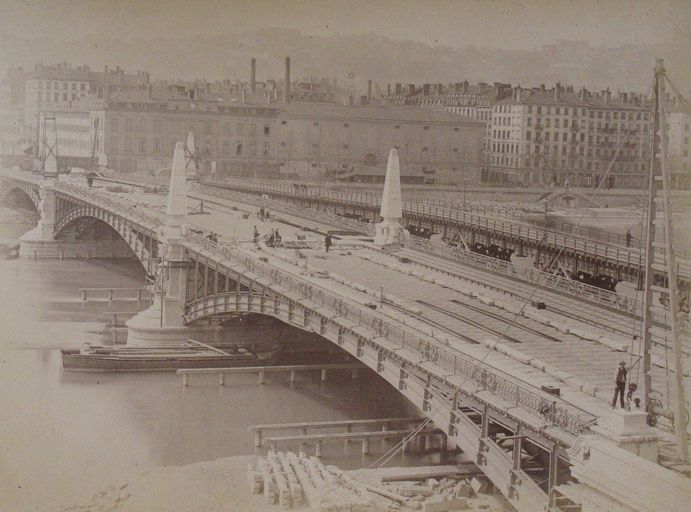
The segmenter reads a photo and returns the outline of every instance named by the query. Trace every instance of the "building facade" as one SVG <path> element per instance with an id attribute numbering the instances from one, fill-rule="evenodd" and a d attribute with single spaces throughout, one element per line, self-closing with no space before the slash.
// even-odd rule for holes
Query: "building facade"
<path id="1" fill-rule="evenodd" d="M 667 114 L 668 136 L 668 166 L 671 172 L 672 178 L 672 187 L 687 190 L 691 189 L 691 114 L 688 110 L 677 108 L 672 108 Z"/>
<path id="2" fill-rule="evenodd" d="M 79 106 L 65 107 L 56 106 L 52 108 L 45 106 L 39 113 L 39 159 L 43 160 L 48 150 L 42 142 L 48 140 L 53 140 L 48 132 L 57 130 L 57 144 L 56 153 L 59 169 L 78 167 L 88 169 L 94 165 L 98 156 L 93 147 L 93 143 L 98 124 L 92 125 L 91 106 L 83 101 Z"/>
<path id="3" fill-rule="evenodd" d="M 478 178 L 482 155 L 483 123 L 441 111 L 364 106 L 356 107 L 301 102 L 258 104 L 208 99 L 183 91 L 167 89 L 156 92 L 150 87 L 113 94 L 91 111 L 91 123 L 102 127 L 94 144 L 96 151 L 106 153 L 110 167 L 122 172 L 148 171 L 169 166 L 175 141 L 185 141 L 189 132 L 193 133 L 203 169 L 215 169 L 218 174 L 276 177 L 280 175 L 314 177 L 350 172 L 356 166 L 385 167 L 388 153 L 392 147 L 398 147 L 402 165 L 424 174 L 430 183 L 474 182 Z"/>
<path id="4" fill-rule="evenodd" d="M 647 170 L 650 164 L 650 113 L 645 100 L 640 96 L 620 93 L 615 99 L 608 90 L 595 94 L 583 89 L 578 93 L 558 85 L 552 89 L 514 89 L 511 97 L 497 102 L 493 108 L 487 165 L 484 176 L 485 182 L 518 185 L 565 185 L 591 187 L 600 183 L 607 188 L 640 188 L 646 186 Z"/>

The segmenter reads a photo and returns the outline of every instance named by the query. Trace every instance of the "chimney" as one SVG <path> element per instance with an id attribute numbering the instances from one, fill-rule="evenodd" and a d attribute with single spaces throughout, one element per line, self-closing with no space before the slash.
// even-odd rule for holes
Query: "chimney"
<path id="1" fill-rule="evenodd" d="M 245 104 L 246 102 L 246 90 L 243 86 L 242 93 L 242 97 L 241 95 L 242 100 L 242 104 Z"/>
<path id="2" fill-rule="evenodd" d="M 395 86 L 395 93 L 396 95 L 400 95 L 402 92 L 402 84 L 400 83 L 396 83 Z"/>
<path id="3" fill-rule="evenodd" d="M 151 99 L 152 97 L 152 86 L 149 82 L 146 86 L 147 99 Z"/>
<path id="4" fill-rule="evenodd" d="M 556 83 L 554 89 L 554 99 L 556 103 L 559 99 L 559 92 L 560 87 L 559 83 Z"/>
<path id="5" fill-rule="evenodd" d="M 367 93 L 367 97 L 368 103 L 371 101 L 372 97 L 372 79 L 368 80 Z"/>
<path id="6" fill-rule="evenodd" d="M 290 103 L 291 78 L 290 73 L 290 57 L 285 57 L 285 82 L 284 103 Z"/>
<path id="7" fill-rule="evenodd" d="M 391 94 L 391 84 L 387 84 L 387 96 L 390 96 Z"/>
<path id="8" fill-rule="evenodd" d="M 256 60 L 255 58 L 251 58 L 251 66 L 250 83 L 250 87 L 252 94 L 256 94 Z"/>
<path id="9" fill-rule="evenodd" d="M 462 82 L 462 91 L 464 94 L 468 93 L 469 89 L 469 83 L 467 80 L 464 80 L 463 84 Z"/>
<path id="10" fill-rule="evenodd" d="M 209 95 L 211 94 L 211 84 L 210 82 L 206 82 L 206 94 Z"/>
<path id="11" fill-rule="evenodd" d="M 415 85 L 413 84 L 408 84 L 408 95 L 414 95 L 415 91 Z"/>
<path id="12" fill-rule="evenodd" d="M 424 85 L 423 83 L 423 94 L 424 96 L 428 96 L 430 91 L 430 85 L 429 83 L 425 83 Z"/>

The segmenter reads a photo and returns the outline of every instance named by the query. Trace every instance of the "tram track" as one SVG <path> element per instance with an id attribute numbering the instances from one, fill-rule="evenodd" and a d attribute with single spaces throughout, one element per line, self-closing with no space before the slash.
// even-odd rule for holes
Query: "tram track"
<path id="1" fill-rule="evenodd" d="M 506 333 L 508 329 L 501 330 L 493 328 L 479 321 L 464 316 L 458 312 L 421 300 L 416 300 L 417 303 L 460 322 L 465 323 L 511 343 L 519 344 L 524 343 L 519 339 Z M 561 339 L 543 333 L 535 329 L 514 322 L 500 315 L 460 301 L 451 300 L 456 304 L 498 321 L 511 327 L 519 328 L 533 336 L 537 336 L 548 339 L 552 342 L 562 343 Z"/>

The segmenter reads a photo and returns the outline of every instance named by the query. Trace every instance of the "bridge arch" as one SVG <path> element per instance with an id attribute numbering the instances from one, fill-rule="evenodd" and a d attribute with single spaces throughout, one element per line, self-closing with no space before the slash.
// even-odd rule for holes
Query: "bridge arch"
<path id="1" fill-rule="evenodd" d="M 105 210 L 88 205 L 81 205 L 71 209 L 59 218 L 54 228 L 53 239 L 58 240 L 72 227 L 85 219 L 98 222 L 107 226 L 119 236 L 127 245 L 149 275 L 154 274 L 156 269 L 156 261 L 158 253 L 158 241 L 152 236 L 136 229 L 133 224 Z"/>
<path id="2" fill-rule="evenodd" d="M 2 181 L 4 182 L 0 182 L 0 203 L 5 201 L 14 194 L 17 194 L 29 200 L 33 207 L 38 212 L 40 212 L 40 196 L 37 187 L 32 186 L 31 184 L 20 182 L 15 182 L 9 183 Z"/>

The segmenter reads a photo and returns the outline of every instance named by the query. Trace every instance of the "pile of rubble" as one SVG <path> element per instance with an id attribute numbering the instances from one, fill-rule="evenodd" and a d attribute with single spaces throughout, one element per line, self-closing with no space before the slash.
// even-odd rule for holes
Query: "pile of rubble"
<path id="1" fill-rule="evenodd" d="M 503 510 L 502 506 L 488 494 L 488 483 L 483 477 L 466 479 L 451 476 L 438 479 L 430 478 L 423 480 L 401 480 L 389 481 L 377 477 L 370 471 L 345 472 L 333 466 L 323 464 L 318 458 L 290 452 L 285 453 L 270 451 L 265 458 L 259 458 L 257 463 L 248 465 L 248 481 L 253 494 L 264 494 L 267 504 L 277 504 L 284 510 L 306 506 L 311 510 L 322 512 L 350 512 L 401 511 L 446 512 L 466 510 L 486 510 L 490 512 Z"/>
<path id="2" fill-rule="evenodd" d="M 488 489 L 488 483 L 483 479 L 473 478 L 469 480 L 460 480 L 453 478 L 443 478 L 439 480 L 431 478 L 422 483 L 412 482 L 397 482 L 395 486 L 391 484 L 386 485 L 388 489 L 408 499 L 405 507 L 415 510 L 421 510 L 425 512 L 440 512 L 470 510 L 486 510 L 490 508 L 490 504 L 482 503 L 475 503 L 472 499 L 486 493 Z"/>

